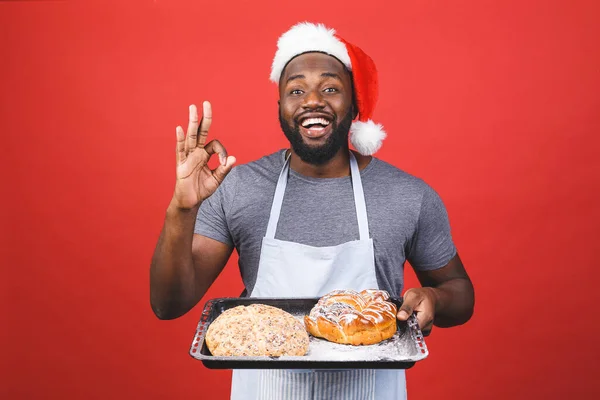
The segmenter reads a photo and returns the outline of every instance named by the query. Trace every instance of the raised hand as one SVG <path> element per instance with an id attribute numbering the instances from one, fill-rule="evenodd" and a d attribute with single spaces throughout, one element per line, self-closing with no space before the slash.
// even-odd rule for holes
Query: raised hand
<path id="1" fill-rule="evenodd" d="M 176 127 L 177 141 L 176 151 L 177 155 L 176 182 L 173 204 L 180 209 L 192 209 L 198 206 L 203 201 L 214 193 L 225 177 L 231 170 L 236 160 L 234 156 L 228 156 L 226 150 L 220 142 L 216 140 L 205 143 L 212 120 L 212 111 L 210 103 L 206 101 L 203 104 L 203 112 L 202 121 L 200 122 L 195 104 L 189 107 L 189 122 L 186 136 L 181 126 Z M 209 160 L 214 153 L 218 154 L 220 165 L 213 170 L 208 167 Z"/>

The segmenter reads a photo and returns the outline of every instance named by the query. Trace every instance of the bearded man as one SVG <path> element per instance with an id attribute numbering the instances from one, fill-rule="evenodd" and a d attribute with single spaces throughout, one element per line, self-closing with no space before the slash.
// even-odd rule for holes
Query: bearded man
<path id="1" fill-rule="evenodd" d="M 319 297 L 335 289 L 382 289 L 399 298 L 404 290 L 404 265 L 407 260 L 415 271 L 422 286 L 405 290 L 397 318 L 404 321 L 415 312 L 421 329 L 427 333 L 434 326 L 449 327 L 465 323 L 473 313 L 474 291 L 451 236 L 448 216 L 441 198 L 427 183 L 374 156 L 386 136 L 382 127 L 371 119 L 377 98 L 378 80 L 374 62 L 366 53 L 321 24 L 303 23 L 294 26 L 280 37 L 269 78 L 279 87 L 279 122 L 291 146 L 244 165 L 233 167 L 235 160 L 218 140 L 206 141 L 213 115 L 210 103 L 204 102 L 201 122 L 195 106 L 191 106 L 187 134 L 177 126 L 177 178 L 173 198 L 167 210 L 164 225 L 154 253 L 150 273 L 151 304 L 156 315 L 163 320 L 177 318 L 192 309 L 204 295 L 226 264 L 234 248 L 239 256 L 239 266 L 245 289 L 241 297 Z M 235 370 L 233 374 L 231 400 L 302 399 L 368 399 L 395 400 L 407 397 L 404 370 Z M 216 153 L 221 164 L 212 171 L 208 166 L 208 161 Z"/>

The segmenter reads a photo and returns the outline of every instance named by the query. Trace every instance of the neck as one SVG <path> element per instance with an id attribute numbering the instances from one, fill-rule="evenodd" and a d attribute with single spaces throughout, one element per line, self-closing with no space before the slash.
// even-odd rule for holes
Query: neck
<path id="1" fill-rule="evenodd" d="M 286 150 L 286 157 L 291 151 L 290 164 L 290 168 L 301 175 L 317 178 L 335 178 L 349 176 L 350 174 L 349 157 L 348 149 L 341 148 L 330 160 L 323 164 L 319 165 L 315 165 L 304 162 L 292 149 Z M 371 158 L 370 156 L 363 156 L 353 151 L 358 163 L 359 169 L 362 170 L 369 162 Z"/>

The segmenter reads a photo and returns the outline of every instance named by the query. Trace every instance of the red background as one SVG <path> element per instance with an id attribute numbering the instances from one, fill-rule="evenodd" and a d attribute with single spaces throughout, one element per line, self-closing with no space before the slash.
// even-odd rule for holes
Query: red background
<path id="1" fill-rule="evenodd" d="M 325 22 L 373 56 L 380 70 L 381 94 L 375 117 L 390 134 L 378 156 L 432 184 L 448 206 L 455 240 L 476 287 L 476 314 L 467 325 L 452 329 L 435 329 L 428 339 L 430 357 L 408 372 L 410 399 L 451 398 L 459 399 L 600 398 L 600 383 L 596 382 L 599 357 L 597 226 L 600 221 L 598 139 L 600 132 L 600 8 L 597 1 L 370 1 L 357 6 L 348 1 L 306 2 L 254 1 L 168 2 L 160 0 L 96 5 L 64 1 L 0 3 L 1 61 L 2 209 L 2 399 L 176 399 L 228 399 L 230 372 L 209 370 L 187 354 L 201 306 L 176 321 L 157 321 L 149 306 L 148 267 L 174 183 L 175 125 L 187 123 L 187 105 L 208 99 L 213 102 L 214 120 L 211 137 L 220 139 L 242 164 L 287 145 L 277 123 L 276 88 L 267 80 L 278 34 L 304 18 Z M 238 295 L 242 289 L 234 257 L 205 298 Z M 416 284 L 413 273 L 407 268 L 409 286 Z"/>

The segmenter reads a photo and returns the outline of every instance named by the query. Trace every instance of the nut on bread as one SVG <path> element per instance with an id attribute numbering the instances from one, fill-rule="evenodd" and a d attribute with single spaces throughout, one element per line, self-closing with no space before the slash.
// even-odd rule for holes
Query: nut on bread
<path id="1" fill-rule="evenodd" d="M 309 336 L 301 321 L 290 314 L 278 308 L 260 304 L 253 304 L 246 306 L 239 306 L 226 310 L 210 324 L 205 337 L 207 346 L 213 356 L 301 356 L 307 353 L 309 345 Z"/>

